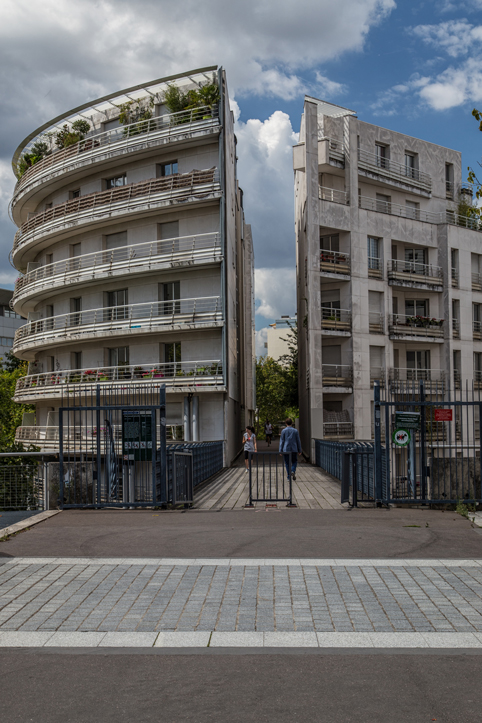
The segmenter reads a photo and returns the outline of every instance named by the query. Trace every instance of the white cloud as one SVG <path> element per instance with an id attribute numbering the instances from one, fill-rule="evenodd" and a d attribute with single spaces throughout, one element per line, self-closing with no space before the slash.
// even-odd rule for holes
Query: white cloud
<path id="1" fill-rule="evenodd" d="M 291 260 L 295 265 L 294 248 L 293 176 L 292 163 L 292 146 L 299 138 L 293 130 L 289 116 L 281 111 L 276 111 L 264 122 L 257 119 L 250 119 L 246 123 L 238 122 L 236 126 L 239 180 L 245 194 L 245 207 L 248 221 L 252 224 L 256 262 L 258 266 L 266 267 L 286 265 Z"/>
<path id="2" fill-rule="evenodd" d="M 316 71 L 315 76 L 317 85 L 316 92 L 317 94 L 325 99 L 327 99 L 333 96 L 345 93 L 347 91 L 347 87 L 340 83 L 333 81 L 329 79 L 318 71 Z"/>
<path id="3" fill-rule="evenodd" d="M 480 102 L 482 98 L 482 60 L 478 58 L 470 58 L 457 67 L 449 67 L 433 79 L 428 80 L 419 91 L 420 97 L 436 110 L 445 110 L 462 104 L 466 102 Z"/>
<path id="4" fill-rule="evenodd" d="M 296 309 L 296 271 L 294 263 L 293 267 L 285 268 L 258 268 L 255 272 L 255 287 L 256 315 L 261 316 L 272 321 L 278 318 L 282 315 L 288 315 L 293 316 Z"/>
<path id="5" fill-rule="evenodd" d="M 462 20 L 453 20 L 434 25 L 421 25 L 410 29 L 410 33 L 414 34 L 424 41 L 426 44 L 445 51 L 449 55 L 454 58 L 468 53 L 474 45 L 479 44 L 482 40 L 482 26 L 475 26 L 471 24 L 463 18 Z"/>
<path id="6" fill-rule="evenodd" d="M 265 327 L 255 332 L 255 353 L 257 357 L 262 356 L 266 356 L 267 352 L 265 345 L 267 343 L 268 327 Z"/>

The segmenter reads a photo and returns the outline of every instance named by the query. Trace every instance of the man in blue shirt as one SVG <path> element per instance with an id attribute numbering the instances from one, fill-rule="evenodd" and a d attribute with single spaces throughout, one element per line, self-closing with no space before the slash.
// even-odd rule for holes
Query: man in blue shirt
<path id="1" fill-rule="evenodd" d="M 290 479 L 290 458 L 291 460 L 291 471 L 293 480 L 296 480 L 297 456 L 302 451 L 300 438 L 298 430 L 293 427 L 293 421 L 290 417 L 285 420 L 286 427 L 282 431 L 279 446 L 279 452 L 283 453 L 288 479 Z"/>

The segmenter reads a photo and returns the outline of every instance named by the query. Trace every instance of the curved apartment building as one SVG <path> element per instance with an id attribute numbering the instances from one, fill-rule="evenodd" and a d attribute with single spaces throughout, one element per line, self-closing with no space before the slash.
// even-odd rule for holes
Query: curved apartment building
<path id="1" fill-rule="evenodd" d="M 250 227 L 244 223 L 243 196 L 236 179 L 236 144 L 224 70 L 210 67 L 136 86 L 96 100 L 59 116 L 35 131 L 18 147 L 12 164 L 18 179 L 11 204 L 11 214 L 18 227 L 11 256 L 19 273 L 12 304 L 15 311 L 28 319 L 15 335 L 13 354 L 29 362 L 28 375 L 18 381 L 15 401 L 36 404 L 36 416 L 27 414 L 16 440 L 46 448 L 56 448 L 57 410 L 66 394 L 83 389 L 134 385 L 166 386 L 168 439 L 200 441 L 225 440 L 225 460 L 228 464 L 239 449 L 240 431 L 251 420 L 254 408 L 253 361 L 253 254 Z"/>

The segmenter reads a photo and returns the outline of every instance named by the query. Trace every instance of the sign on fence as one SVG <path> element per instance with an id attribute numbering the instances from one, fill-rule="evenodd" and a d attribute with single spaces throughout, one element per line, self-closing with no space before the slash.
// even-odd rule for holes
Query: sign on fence
<path id="1" fill-rule="evenodd" d="M 398 429 L 420 429 L 420 413 L 412 412 L 407 412 L 395 411 L 395 427 Z"/>
<path id="2" fill-rule="evenodd" d="M 453 413 L 452 409 L 445 409 L 441 408 L 439 409 L 434 409 L 434 420 L 438 422 L 439 421 L 453 421 Z"/>
<path id="3" fill-rule="evenodd" d="M 122 416 L 123 454 L 125 460 L 148 461 L 152 461 L 152 416 L 150 411 L 123 411 Z"/>

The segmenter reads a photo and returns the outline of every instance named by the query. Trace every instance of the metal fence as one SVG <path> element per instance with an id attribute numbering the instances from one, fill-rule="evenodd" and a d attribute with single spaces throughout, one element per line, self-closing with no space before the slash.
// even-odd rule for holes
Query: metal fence
<path id="1" fill-rule="evenodd" d="M 315 464 L 344 484 L 341 493 L 341 502 L 349 501 L 349 489 L 351 489 L 353 504 L 358 500 L 373 500 L 375 495 L 375 484 L 373 454 L 375 445 L 371 442 L 336 442 L 315 439 Z M 348 464 L 347 455 L 353 456 L 354 460 Z"/>
<path id="2" fill-rule="evenodd" d="M 293 504 L 292 487 L 292 465 L 291 454 L 282 455 L 278 452 L 263 452 L 249 453 L 249 501 L 246 507 L 252 507 L 254 502 L 286 502 L 288 507 L 297 507 Z M 288 470 L 285 466 L 285 458 L 287 458 Z"/>
<path id="3" fill-rule="evenodd" d="M 166 502 L 172 504 L 189 503 L 193 502 L 194 489 L 200 484 L 211 477 L 223 468 L 224 462 L 224 441 L 212 441 L 210 442 L 190 442 L 171 444 L 167 445 L 167 495 Z M 158 461 L 156 473 L 160 474 L 160 461 Z M 190 471 L 186 468 L 190 466 Z"/>
<path id="4" fill-rule="evenodd" d="M 44 488 L 46 471 L 45 464 L 34 462 L 23 464 L 19 461 L 16 463 L 0 464 L 0 510 L 37 510 L 44 509 Z"/>

